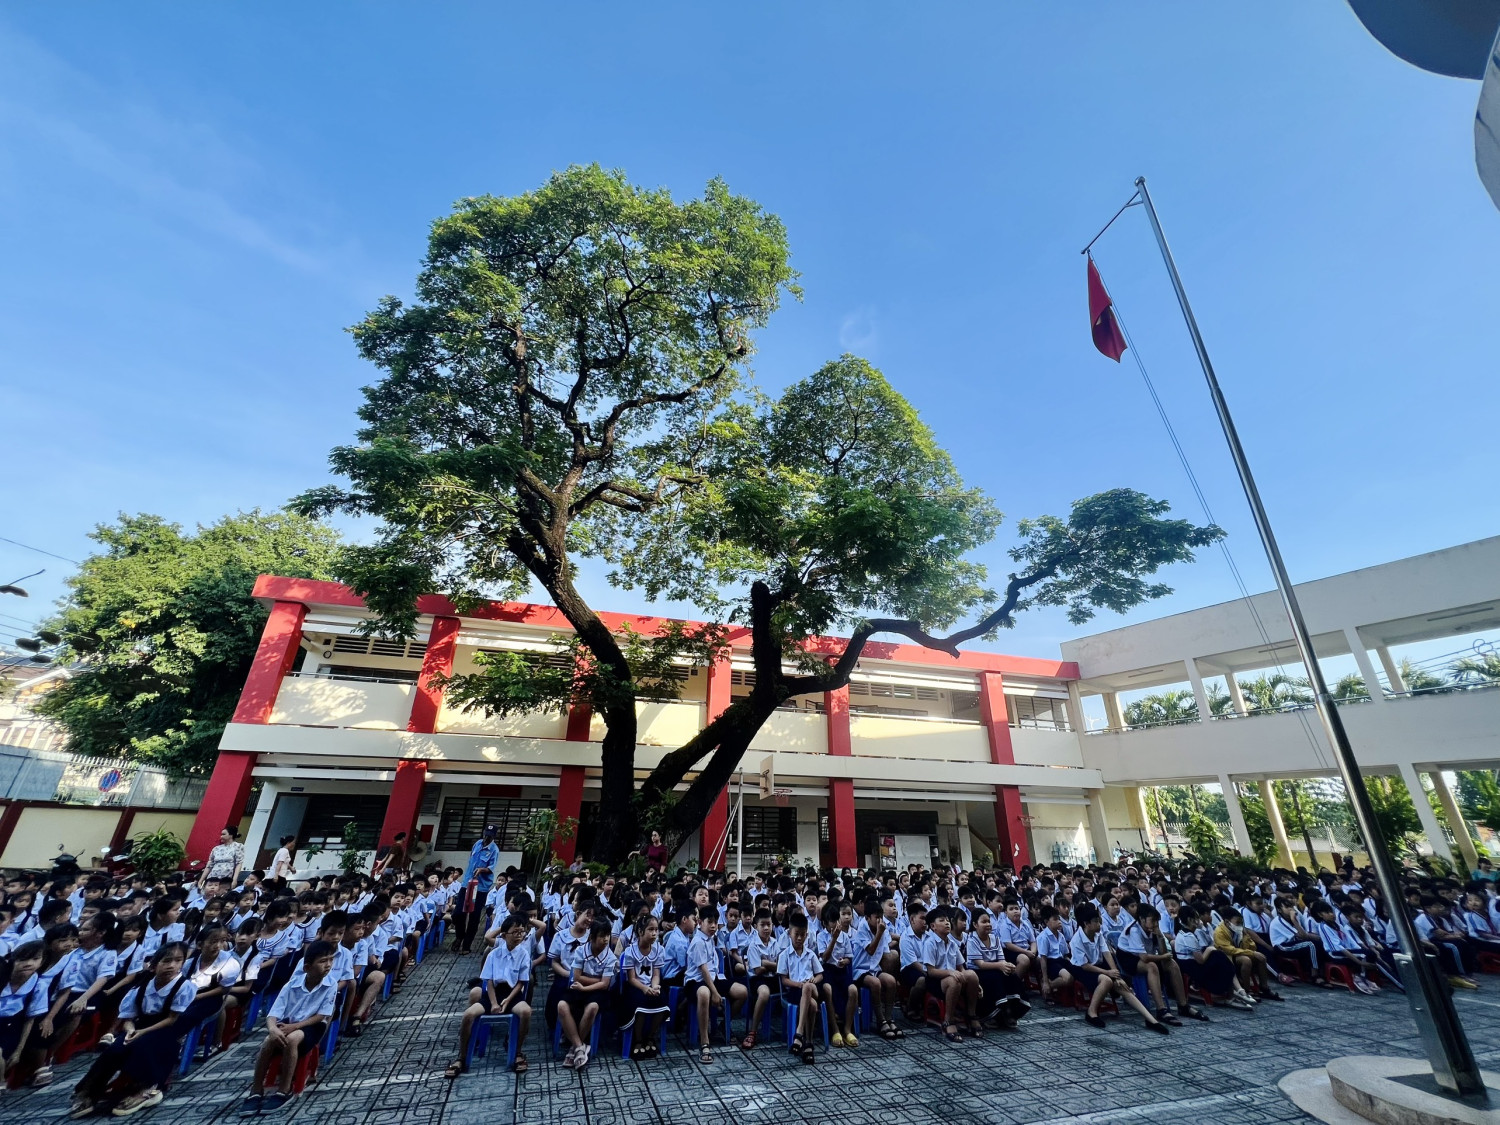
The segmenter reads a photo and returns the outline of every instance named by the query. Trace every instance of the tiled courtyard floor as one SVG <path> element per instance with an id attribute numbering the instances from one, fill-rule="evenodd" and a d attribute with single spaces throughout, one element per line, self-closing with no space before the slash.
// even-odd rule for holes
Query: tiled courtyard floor
<path id="1" fill-rule="evenodd" d="M 1075 1014 L 1038 1007 L 1017 1032 L 951 1046 L 935 1034 L 913 1031 L 896 1044 L 868 1036 L 857 1050 L 820 1052 L 817 1066 L 806 1067 L 772 1043 L 747 1053 L 716 1047 L 714 1064 L 703 1067 L 674 1041 L 669 1057 L 639 1065 L 606 1050 L 580 1077 L 549 1056 L 538 1017 L 527 1047 L 532 1069 L 519 1079 L 504 1070 L 502 1049 L 454 1082 L 441 1073 L 456 1051 L 456 1017 L 478 957 L 430 956 L 359 1040 L 346 1040 L 307 1093 L 273 1117 L 303 1125 L 501 1125 L 512 1122 L 596 1125 L 827 1122 L 841 1125 L 978 1122 L 1001 1125 L 1035 1122 L 1266 1122 L 1307 1120 L 1275 1086 L 1284 1073 L 1350 1053 L 1420 1054 L 1404 998 L 1390 993 L 1371 998 L 1299 987 L 1281 1004 L 1264 1003 L 1252 1014 L 1215 1010 L 1211 1024 L 1190 1024 L 1165 1038 L 1145 1032 L 1135 1017 L 1112 1020 L 1106 1031 L 1091 1030 Z M 137 1119 L 167 1125 L 234 1122 L 256 1049 L 248 1039 L 174 1084 L 164 1104 Z M 54 1121 L 64 1118 L 70 1089 L 88 1063 L 87 1055 L 59 1069 L 57 1083 L 46 1090 L 0 1093 L 0 1122 Z M 1500 1062 L 1500 978 L 1489 978 L 1483 991 L 1459 994 L 1460 1011 L 1482 1064 Z"/>

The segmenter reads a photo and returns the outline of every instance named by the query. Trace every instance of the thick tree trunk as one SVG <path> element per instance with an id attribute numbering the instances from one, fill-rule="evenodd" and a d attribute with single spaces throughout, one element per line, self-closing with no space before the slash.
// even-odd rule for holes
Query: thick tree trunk
<path id="1" fill-rule="evenodd" d="M 617 708 L 605 714 L 606 731 L 601 747 L 601 789 L 591 854 L 585 858 L 604 863 L 613 868 L 623 865 L 629 854 L 640 846 L 639 815 L 635 799 L 634 754 L 637 724 L 632 704 L 628 716 L 614 713 L 625 709 Z"/>

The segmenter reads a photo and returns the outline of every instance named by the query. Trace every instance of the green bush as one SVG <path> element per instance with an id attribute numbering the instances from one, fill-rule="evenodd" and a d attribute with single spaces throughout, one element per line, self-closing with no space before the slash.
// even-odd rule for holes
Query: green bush
<path id="1" fill-rule="evenodd" d="M 158 882 L 180 867 L 186 855 L 184 842 L 165 827 L 133 840 L 129 853 L 129 860 L 135 871 L 150 883 Z"/>
<path id="2" fill-rule="evenodd" d="M 1223 849 L 1217 826 L 1202 813 L 1196 813 L 1190 816 L 1184 828 L 1184 833 L 1193 852 L 1200 859 L 1206 861 L 1211 860 L 1219 856 Z"/>

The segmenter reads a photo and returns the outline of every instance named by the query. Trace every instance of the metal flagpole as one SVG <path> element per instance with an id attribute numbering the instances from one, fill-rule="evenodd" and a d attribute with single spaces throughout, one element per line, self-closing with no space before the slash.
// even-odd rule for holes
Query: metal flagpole
<path id="1" fill-rule="evenodd" d="M 1247 460 L 1143 177 L 1135 181 L 1181 308 L 1288 617 L 1299 653 L 1308 673 L 1319 718 L 1336 760 L 1402 951 L 1397 957 L 1412 1011 L 1437 1083 L 1445 1090 L 1464 1097 L 1484 1092 L 1483 1080 L 1456 1011 L 1447 981 L 1440 976 L 1435 959 L 1424 955 L 1406 909 L 1401 886 L 1368 797 L 1350 742 L 1317 660 L 1301 610 Z M 1414 801 L 1426 799 L 1420 791 L 1411 795 Z M 1371 684 L 1371 692 L 1380 690 L 1379 684 Z"/>
<path id="2" fill-rule="evenodd" d="M 738 785 L 738 803 L 737 807 L 736 880 L 743 880 L 743 842 L 744 836 L 743 827 L 744 777 L 744 769 L 742 764 L 739 772 Z"/>

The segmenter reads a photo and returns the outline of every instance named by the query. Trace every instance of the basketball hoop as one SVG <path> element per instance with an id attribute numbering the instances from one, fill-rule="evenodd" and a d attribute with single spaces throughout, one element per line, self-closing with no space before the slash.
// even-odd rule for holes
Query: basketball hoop
<path id="1" fill-rule="evenodd" d="M 788 807 L 791 794 L 791 790 L 787 788 L 776 788 L 773 793 L 775 804 L 780 807 Z"/>

